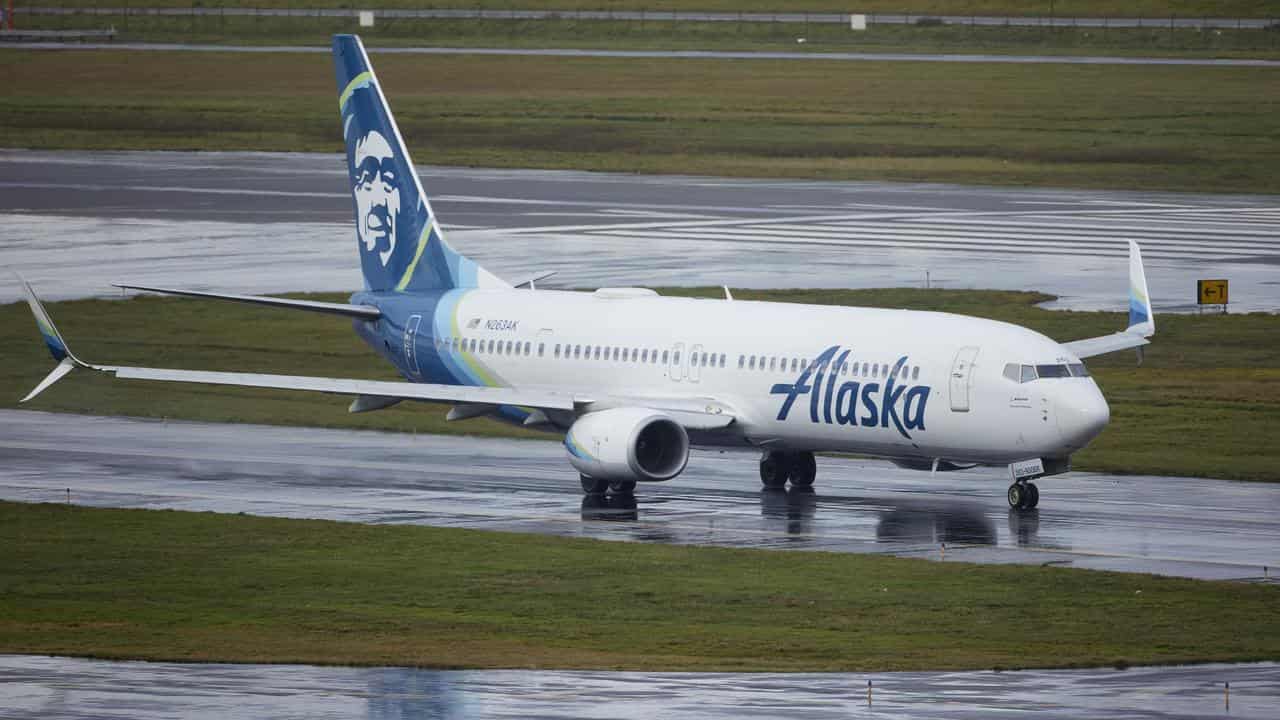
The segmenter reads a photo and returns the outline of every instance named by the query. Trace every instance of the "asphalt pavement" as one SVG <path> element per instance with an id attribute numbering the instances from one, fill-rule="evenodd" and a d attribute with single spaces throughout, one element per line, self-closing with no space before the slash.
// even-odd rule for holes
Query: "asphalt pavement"
<path id="1" fill-rule="evenodd" d="M 1156 312 L 1193 311 L 1197 279 L 1229 278 L 1233 311 L 1280 310 L 1280 201 L 1275 196 L 1103 191 L 868 182 L 834 182 L 428 167 L 419 171 L 452 244 L 490 269 L 512 279 L 554 269 L 551 287 L 702 285 L 741 287 L 917 287 L 1035 289 L 1057 294 L 1056 308 L 1122 310 L 1128 306 L 1127 239 L 1141 243 Z M 110 282 L 210 288 L 231 292 L 348 291 L 361 287 L 356 259 L 351 197 L 342 157 L 328 154 L 138 152 L 101 153 L 0 150 L 0 255 L 50 298 L 118 295 Z M 20 299 L 17 284 L 0 282 L 0 302 Z"/>
<path id="2" fill-rule="evenodd" d="M 442 671 L 405 668 L 353 668 L 304 666 L 147 663 L 0 655 L 0 712 L 7 718 L 39 718 L 43 720 L 189 718 L 364 718 L 383 720 L 410 718 L 597 718 L 604 720 L 791 718 L 813 720 L 860 718 L 925 718 L 942 720 L 1035 719 L 1225 718 L 1271 720 L 1280 701 L 1280 666 L 1272 663 L 1151 668 L 998 672 L 827 673 L 667 673 L 503 670 L 497 671 Z"/>
<path id="3" fill-rule="evenodd" d="M 162 508 L 390 524 L 403 523 L 616 540 L 746 548 L 887 554 L 951 562 L 1043 564 L 1251 582 L 1272 582 L 1280 570 L 1280 486 L 1274 484 L 1074 472 L 1040 480 L 1041 502 L 1035 511 L 1011 511 L 1006 504 L 1007 472 L 989 468 L 937 474 L 896 468 L 884 461 L 823 457 L 813 492 L 762 490 L 755 453 L 695 451 L 684 474 L 667 483 L 641 484 L 633 497 L 584 496 L 560 442 L 132 419 L 0 410 L 0 499 L 29 502 L 71 502 L 88 506 Z"/>
<path id="4" fill-rule="evenodd" d="M 503 48 L 424 46 L 370 49 L 373 54 L 473 55 L 657 59 L 686 59 L 788 61 L 990 63 L 1013 64 L 1153 65 L 1280 68 L 1280 61 L 1250 58 L 1172 58 L 1168 57 L 946 53 L 734 51 L 688 50 L 622 50 L 559 48 Z M 177 52 L 289 53 L 330 53 L 329 46 L 279 45 L 238 45 L 182 43 L 105 42 L 8 42 L 0 46 L 28 50 L 99 50 Z"/>

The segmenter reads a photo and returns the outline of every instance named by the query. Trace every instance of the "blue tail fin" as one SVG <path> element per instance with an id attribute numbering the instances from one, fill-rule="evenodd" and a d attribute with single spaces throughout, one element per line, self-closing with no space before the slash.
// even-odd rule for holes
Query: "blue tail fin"
<path id="1" fill-rule="evenodd" d="M 334 35 L 332 46 L 350 180 L 355 208 L 356 232 L 366 289 L 377 291 L 414 291 L 468 287 L 506 287 L 510 286 L 452 249 L 445 240 L 360 39 L 353 35 Z"/>

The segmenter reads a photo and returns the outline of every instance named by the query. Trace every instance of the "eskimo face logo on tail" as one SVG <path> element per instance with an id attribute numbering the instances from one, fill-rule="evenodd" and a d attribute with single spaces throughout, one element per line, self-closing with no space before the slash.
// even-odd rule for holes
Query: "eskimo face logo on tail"
<path id="1" fill-rule="evenodd" d="M 357 213 L 358 234 L 365 252 L 377 252 L 382 265 L 386 266 L 395 249 L 401 204 L 400 179 L 397 175 L 393 150 L 383 135 L 374 129 L 356 141 L 352 166 L 354 171 L 353 190 Z"/>
<path id="2" fill-rule="evenodd" d="M 797 399 L 804 394 L 809 396 L 809 421 L 815 423 L 887 428 L 891 425 L 905 438 L 910 439 L 909 430 L 925 431 L 925 411 L 931 388 L 926 385 L 907 386 L 901 382 L 902 369 L 907 362 L 907 356 L 901 356 L 883 382 L 870 378 L 840 382 L 840 371 L 850 354 L 850 350 L 841 351 L 840 346 L 831 346 L 799 374 L 793 384 L 774 384 L 769 393 L 785 396 L 776 417 L 779 422 L 787 420 Z"/>

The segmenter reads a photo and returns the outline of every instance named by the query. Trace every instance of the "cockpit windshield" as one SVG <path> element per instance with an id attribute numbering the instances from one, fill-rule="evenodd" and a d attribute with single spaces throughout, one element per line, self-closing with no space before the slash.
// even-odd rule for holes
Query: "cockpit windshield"
<path id="1" fill-rule="evenodd" d="M 1038 364 L 1034 365 L 1009 363 L 1005 366 L 1003 374 L 1006 378 L 1018 383 L 1024 383 L 1043 378 L 1048 379 L 1075 377 L 1087 377 L 1091 376 L 1083 363 L 1059 364 Z"/>

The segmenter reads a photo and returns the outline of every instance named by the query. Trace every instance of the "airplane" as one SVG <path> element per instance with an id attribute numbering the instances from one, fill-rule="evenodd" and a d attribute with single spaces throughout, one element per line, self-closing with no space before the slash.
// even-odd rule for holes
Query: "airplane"
<path id="1" fill-rule="evenodd" d="M 455 250 L 445 239 L 361 41 L 355 35 L 335 35 L 332 49 L 364 287 L 345 304 L 132 285 L 121 288 L 330 314 L 349 319 L 357 335 L 396 369 L 406 382 L 99 365 L 74 356 L 30 285 L 21 281 L 41 334 L 57 365 L 22 401 L 28 402 L 77 367 L 124 379 L 258 387 L 353 396 L 349 412 L 370 412 L 407 400 L 451 403 L 448 420 L 489 417 L 559 435 L 585 494 L 629 495 L 639 483 L 670 481 L 686 469 L 691 447 L 760 452 L 759 475 L 765 489 L 811 488 L 817 475 L 816 452 L 852 453 L 885 458 L 900 466 L 936 473 L 983 465 L 1009 468 L 1008 504 L 1018 510 L 1037 507 L 1040 492 L 1032 480 L 1069 471 L 1071 455 L 1095 438 L 1109 422 L 1109 406 L 1081 359 L 1146 345 L 1156 331 L 1139 246 L 1129 240 L 1129 327 L 1110 335 L 1062 343 L 1014 324 L 947 313 L 734 300 L 726 286 L 724 299 L 666 298 L 646 288 L 608 287 L 589 292 L 537 289 L 545 274 L 516 282 L 505 281 Z"/>

